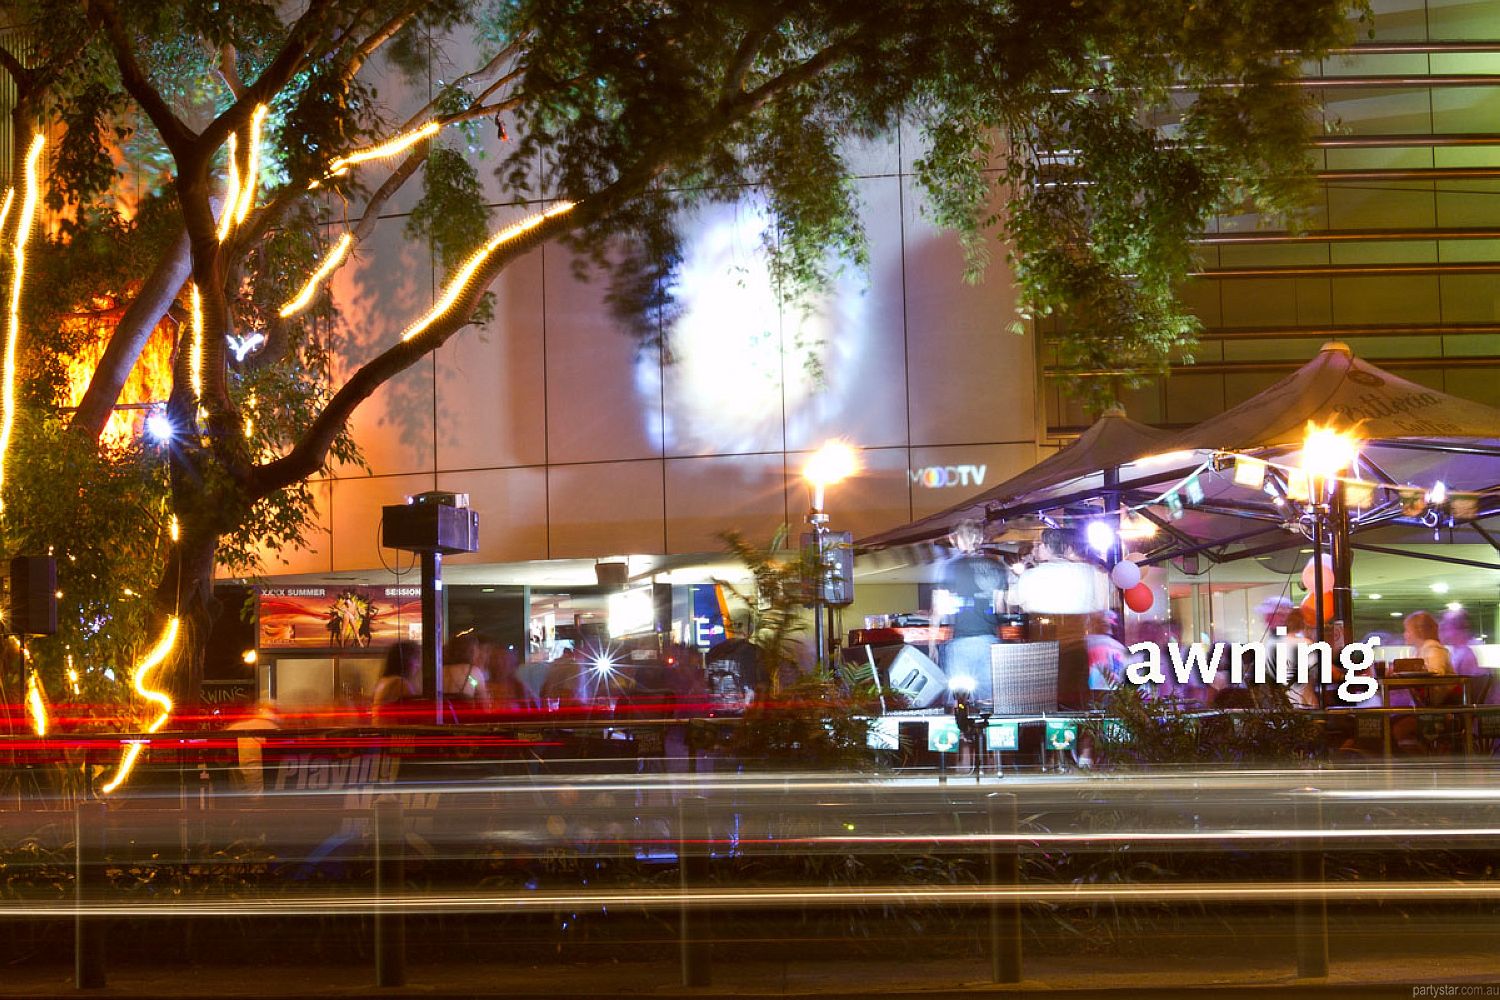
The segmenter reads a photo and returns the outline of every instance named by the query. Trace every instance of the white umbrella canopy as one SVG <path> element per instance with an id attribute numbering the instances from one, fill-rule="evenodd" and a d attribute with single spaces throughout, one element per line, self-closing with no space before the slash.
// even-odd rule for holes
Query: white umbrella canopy
<path id="1" fill-rule="evenodd" d="M 1475 522 L 1500 509 L 1500 496 L 1493 492 L 1500 483 L 1500 410 L 1403 379 L 1355 357 L 1347 344 L 1330 341 L 1306 365 L 1246 401 L 1163 442 L 1163 450 L 1185 455 L 1176 465 L 1181 476 L 1187 476 L 1206 454 L 1250 455 L 1282 467 L 1300 467 L 1300 453 L 1309 423 L 1353 432 L 1361 441 L 1360 458 L 1348 476 L 1368 483 L 1349 525 L 1356 534 L 1379 531 L 1381 543 L 1391 544 L 1403 539 L 1432 541 L 1435 528 L 1454 541 L 1480 541 L 1485 535 Z M 1161 542 L 1161 551 L 1183 551 L 1211 544 L 1210 555 L 1220 560 L 1302 541 L 1299 532 L 1277 535 L 1276 525 L 1294 525 L 1299 507 L 1275 500 L 1275 491 L 1235 484 L 1230 461 L 1197 475 L 1201 499 L 1183 498 L 1183 506 Z M 1427 505 L 1424 495 L 1440 481 L 1448 491 L 1472 494 L 1464 504 Z M 1158 488 L 1128 490 L 1126 502 L 1143 504 Z M 1411 504 L 1415 492 L 1423 502 Z"/>
<path id="2" fill-rule="evenodd" d="M 875 549 L 927 541 L 947 535 L 961 522 L 993 520 L 995 514 L 1009 505 L 1034 503 L 1047 497 L 1097 494 L 1105 490 L 1104 469 L 1120 470 L 1122 479 L 1132 474 L 1135 460 L 1166 450 L 1161 445 L 1172 433 L 1130 419 L 1121 408 L 1113 408 L 1107 411 L 1072 443 L 1030 468 L 957 505 L 904 526 L 859 540 L 858 548 Z"/>
<path id="3" fill-rule="evenodd" d="M 1240 451 L 1301 445 L 1308 421 L 1354 429 L 1366 441 L 1417 439 L 1430 442 L 1486 440 L 1500 443 L 1500 410 L 1397 377 L 1355 357 L 1347 344 L 1330 341 L 1302 368 L 1240 404 L 1175 436 L 1166 446 L 1168 450 L 1221 449 Z"/>
<path id="4" fill-rule="evenodd" d="M 1109 411 L 1069 446 L 1028 470 L 953 508 L 861 541 L 860 548 L 878 549 L 939 538 L 963 520 L 1018 523 L 1036 514 L 1097 517 L 1106 488 L 1104 469 L 1117 471 L 1121 502 L 1141 510 L 1162 527 L 1156 538 L 1145 546 L 1154 561 L 1179 553 L 1201 551 L 1214 561 L 1305 542 L 1295 529 L 1296 507 L 1276 502 L 1273 493 L 1234 483 L 1231 460 L 1212 466 L 1214 454 L 1248 454 L 1277 465 L 1296 467 L 1309 422 L 1354 430 L 1363 442 L 1355 476 L 1376 487 L 1351 525 L 1356 532 L 1379 530 L 1383 541 L 1407 535 L 1431 540 L 1434 527 L 1441 527 L 1453 541 L 1481 541 L 1485 535 L 1473 523 L 1500 508 L 1500 410 L 1397 377 L 1355 357 L 1346 343 L 1330 342 L 1299 370 L 1222 414 L 1176 434 L 1133 421 L 1118 410 Z M 1429 488 L 1440 480 L 1450 491 L 1491 492 L 1459 517 L 1447 512 L 1436 526 L 1432 511 L 1404 512 L 1401 488 Z M 1164 491 L 1174 491 L 1179 509 L 1160 502 Z M 1192 476 L 1193 490 L 1173 489 Z"/>

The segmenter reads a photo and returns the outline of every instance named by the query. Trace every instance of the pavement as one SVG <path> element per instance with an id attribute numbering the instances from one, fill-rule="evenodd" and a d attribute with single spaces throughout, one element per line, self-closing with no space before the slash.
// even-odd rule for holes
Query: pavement
<path id="1" fill-rule="evenodd" d="M 1333 954 L 1327 979 L 1297 979 L 1290 954 L 1282 962 L 1243 953 L 1229 940 L 1185 958 L 1181 953 L 1154 956 L 1139 950 L 1073 957 L 1062 955 L 1027 957 L 1023 982 L 1010 987 L 991 984 L 984 960 L 864 960 L 834 955 L 790 961 L 715 961 L 709 987 L 684 988 L 676 963 L 613 961 L 584 964 L 410 964 L 407 986 L 377 988 L 369 964 L 247 967 L 212 965 L 148 968 L 126 965 L 109 969 L 107 987 L 86 991 L 74 990 L 71 967 L 22 965 L 0 970 L 0 996 L 45 1000 L 55 997 L 161 998 L 212 997 L 227 998 L 466 997 L 529 1000 L 634 996 L 740 998 L 857 998 L 938 1000 L 994 994 L 1059 995 L 1076 1000 L 1093 997 L 1136 998 L 1171 996 L 1322 997 L 1500 997 L 1500 953 L 1489 936 L 1463 935 L 1439 954 L 1430 953 L 1431 940 L 1420 934 L 1404 948 L 1384 945 L 1372 954 Z"/>

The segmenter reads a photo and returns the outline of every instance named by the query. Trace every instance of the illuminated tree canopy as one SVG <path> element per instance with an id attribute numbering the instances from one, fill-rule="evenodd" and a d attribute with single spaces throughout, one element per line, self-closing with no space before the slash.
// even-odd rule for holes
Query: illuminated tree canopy
<path id="1" fill-rule="evenodd" d="M 1068 358 L 1096 367 L 1157 371 L 1195 328 L 1172 288 L 1191 265 L 1191 238 L 1226 207 L 1289 213 L 1297 207 L 1305 137 L 1318 125 L 1297 79 L 1299 64 L 1352 36 L 1351 0 L 1131 0 L 868 0 L 845 2 L 596 0 L 16 0 L 0 35 L 0 67 L 16 81 L 14 199 L 24 198 L 27 138 L 41 134 L 49 149 L 39 191 L 49 221 L 24 233 L 13 209 L 0 230 L 7 290 L 27 260 L 15 329 L 16 431 L 2 488 L 9 551 L 61 550 L 66 633 L 56 646 L 97 662 L 127 663 L 155 643 L 169 617 L 183 626 L 170 666 L 177 692 L 195 692 L 216 564 L 251 571 L 259 549 L 296 543 L 314 513 L 308 478 L 359 455 L 346 421 L 369 395 L 482 316 L 495 276 L 541 242 L 560 241 L 601 265 L 624 325 L 651 341 L 663 327 L 646 319 L 670 307 L 685 213 L 706 203 L 758 196 L 772 218 L 765 247 L 780 294 L 795 300 L 866 259 L 849 147 L 908 122 L 925 140 L 916 171 L 936 221 L 960 234 L 975 274 L 1007 237 L 1027 316 L 1066 312 Z M 422 191 L 404 233 L 431 244 L 446 277 L 436 307 L 338 384 L 317 326 L 334 315 L 326 279 L 368 244 L 384 208 L 407 185 Z M 421 75 L 448 39 L 480 54 L 419 110 L 394 118 L 372 83 L 398 70 Z M 494 169 L 508 199 L 528 205 L 525 222 L 502 230 L 481 198 L 480 171 Z M 133 404 L 161 403 L 175 435 L 168 448 L 139 437 Z M 497 170 L 468 153 L 474 128 L 501 128 L 511 137 Z"/>

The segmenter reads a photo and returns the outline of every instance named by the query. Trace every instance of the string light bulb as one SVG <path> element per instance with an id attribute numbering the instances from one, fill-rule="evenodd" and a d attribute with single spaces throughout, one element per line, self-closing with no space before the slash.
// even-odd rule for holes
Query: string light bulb
<path id="1" fill-rule="evenodd" d="M 382 143 L 349 153 L 332 161 L 327 174 L 328 178 L 343 176 L 351 167 L 369 161 L 387 158 L 398 154 L 419 142 L 436 134 L 443 127 L 439 121 L 432 120 L 412 131 L 399 134 Z"/>
<path id="2" fill-rule="evenodd" d="M 533 230 L 551 218 L 567 213 L 575 207 L 575 203 L 565 201 L 545 211 L 534 215 L 501 230 L 470 257 L 455 275 L 436 304 L 425 314 L 409 326 L 401 336 L 401 341 L 407 341 L 417 336 L 451 308 L 484 261 L 501 246 Z"/>
<path id="3" fill-rule="evenodd" d="M 306 308 L 313 298 L 321 282 L 329 276 L 344 260 L 352 246 L 353 238 L 350 233 L 343 233 L 298 293 L 279 310 L 280 318 L 289 318 Z"/>
<path id="4" fill-rule="evenodd" d="M 41 132 L 33 136 L 24 162 L 23 177 L 24 191 L 17 223 L 12 265 L 11 293 L 8 314 L 8 328 L 4 352 L 3 387 L 0 391 L 0 511 L 4 510 L 3 492 L 5 473 L 5 460 L 14 424 L 16 402 L 15 385 L 20 327 L 20 311 L 24 284 L 26 260 L 25 248 L 29 238 L 37 208 L 39 184 L 36 169 L 47 140 Z M 7 216 L 11 199 L 7 198 Z"/>
<path id="5" fill-rule="evenodd" d="M 220 243 L 226 240 L 234 224 L 240 195 L 240 181 L 237 158 L 237 136 L 231 132 L 227 142 L 228 158 L 226 190 L 217 230 L 217 237 Z"/>
<path id="6" fill-rule="evenodd" d="M 249 146 L 247 153 L 246 171 L 235 207 L 234 220 L 235 225 L 243 224 L 253 206 L 258 186 L 259 160 L 262 128 L 269 111 L 268 106 L 261 104 L 256 106 L 251 116 Z"/>
<path id="7" fill-rule="evenodd" d="M 174 706 L 170 697 L 166 693 L 147 687 L 151 673 L 165 661 L 175 647 L 180 624 L 179 617 L 171 616 L 167 621 L 161 637 L 156 645 L 137 665 L 134 672 L 133 685 L 135 691 L 143 699 L 159 706 L 159 712 L 146 728 L 146 733 L 155 733 L 165 725 Z M 111 794 L 123 784 L 135 766 L 143 747 L 142 742 L 134 742 L 126 750 L 114 777 L 100 789 L 102 794 Z"/>

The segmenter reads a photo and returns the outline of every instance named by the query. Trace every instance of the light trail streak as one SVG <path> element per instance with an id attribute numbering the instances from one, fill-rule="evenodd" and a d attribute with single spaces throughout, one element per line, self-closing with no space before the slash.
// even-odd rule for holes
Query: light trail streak
<path id="1" fill-rule="evenodd" d="M 12 284 L 8 315 L 8 326 L 3 365 L 3 389 L 0 394 L 0 463 L 0 513 L 4 510 L 5 463 L 15 418 L 15 384 L 18 346 L 20 334 L 20 314 L 26 262 L 25 248 L 33 225 L 38 199 L 37 165 L 45 145 L 45 136 L 38 132 L 33 138 L 24 161 L 24 190 L 15 239 L 12 269 Z"/>
<path id="2" fill-rule="evenodd" d="M 0 234 L 3 234 L 8 217 L 14 201 L 15 190 L 14 187 L 8 187 L 4 199 L 3 204 L 0 204 Z"/>
<path id="3" fill-rule="evenodd" d="M 313 298 L 321 282 L 329 276 L 344 260 L 352 246 L 353 240 L 352 234 L 345 232 L 338 240 L 298 293 L 279 310 L 280 318 L 289 318 L 306 308 Z"/>
<path id="4" fill-rule="evenodd" d="M 256 106 L 252 114 L 250 125 L 250 132 L 246 171 L 239 196 L 235 205 L 234 218 L 234 225 L 243 224 L 253 206 L 257 190 L 262 126 L 269 112 L 268 106 L 262 104 Z"/>
<path id="5" fill-rule="evenodd" d="M 401 341 L 407 341 L 417 336 L 451 308 L 479 268 L 488 257 L 503 245 L 529 232 L 549 219 L 567 213 L 575 207 L 575 203 L 565 201 L 543 212 L 531 216 L 501 230 L 469 258 L 455 275 L 436 304 L 423 316 L 410 325 L 402 334 Z"/>
<path id="6" fill-rule="evenodd" d="M 1292 882 L 1254 882 L 1159 884 L 1074 885 L 948 886 L 879 885 L 866 887 L 773 887 L 734 889 L 530 892 L 523 895 L 487 894 L 438 894 L 375 899 L 369 894 L 332 894 L 313 896 L 300 892 L 277 897 L 189 900 L 144 897 L 123 902 L 88 903 L 16 900 L 0 904 L 0 914 L 23 917 L 66 917 L 82 911 L 92 915 L 133 917 L 341 915 L 400 912 L 456 913 L 565 911 L 581 907 L 698 908 L 784 907 L 790 905 L 839 906 L 969 904 L 998 900 L 1074 905 L 1105 903 L 1289 902 L 1297 899 L 1381 903 L 1397 900 L 1438 900 L 1451 902 L 1500 898 L 1500 882 L 1431 881 L 1300 884 Z"/>
<path id="7" fill-rule="evenodd" d="M 146 733 L 155 733 L 165 724 L 170 715 L 173 705 L 171 698 L 163 692 L 147 688 L 147 680 L 150 673 L 163 663 L 175 647 L 180 621 L 175 615 L 168 618 L 162 637 L 157 644 L 137 666 L 134 673 L 133 686 L 139 696 L 148 701 L 160 706 L 160 712 L 146 728 Z M 111 794 L 124 783 L 135 766 L 143 747 L 143 743 L 137 742 L 130 745 L 123 756 L 114 778 L 101 788 L 101 794 Z"/>

